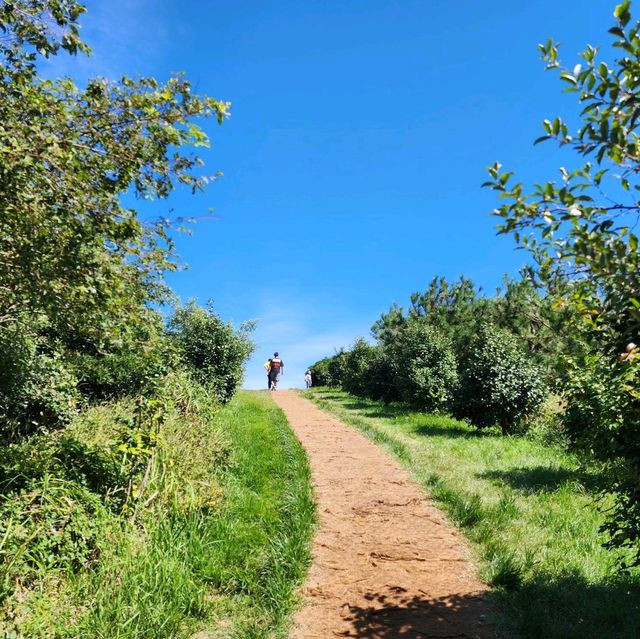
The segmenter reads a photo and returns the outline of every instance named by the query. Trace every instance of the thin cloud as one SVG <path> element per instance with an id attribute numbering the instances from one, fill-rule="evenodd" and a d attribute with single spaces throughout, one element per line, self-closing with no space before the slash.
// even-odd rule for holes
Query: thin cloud
<path id="1" fill-rule="evenodd" d="M 361 327 L 343 325 L 335 326 L 328 330 L 318 330 L 317 312 L 312 312 L 313 304 L 308 302 L 303 304 L 277 295 L 267 299 L 263 302 L 254 339 L 258 345 L 256 351 L 247 364 L 244 388 L 251 389 L 266 389 L 266 372 L 263 365 L 275 351 L 279 352 L 285 364 L 284 373 L 281 384 L 281 388 L 296 388 L 304 386 L 304 373 L 307 367 L 323 357 L 332 355 L 338 348 L 348 346 L 357 337 L 362 334 Z"/>

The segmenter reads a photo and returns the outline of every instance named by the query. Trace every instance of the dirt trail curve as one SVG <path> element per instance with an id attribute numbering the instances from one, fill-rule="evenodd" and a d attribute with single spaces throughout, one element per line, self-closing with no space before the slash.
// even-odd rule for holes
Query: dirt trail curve
<path id="1" fill-rule="evenodd" d="M 489 622 L 491 611 L 486 596 L 487 588 L 475 575 L 459 533 L 450 527 L 422 490 L 412 482 L 407 472 L 379 448 L 355 430 L 317 409 L 313 404 L 290 391 L 273 393 L 274 400 L 284 411 L 293 429 L 308 453 L 318 502 L 319 522 L 313 546 L 313 563 L 303 591 L 305 602 L 295 618 L 290 639 L 332 639 L 336 637 L 357 637 L 371 639 L 488 639 L 498 637 Z"/>

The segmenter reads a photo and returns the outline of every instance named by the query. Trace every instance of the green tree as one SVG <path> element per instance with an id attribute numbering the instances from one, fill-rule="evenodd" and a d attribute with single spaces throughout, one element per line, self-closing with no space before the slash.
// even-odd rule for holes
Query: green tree
<path id="1" fill-rule="evenodd" d="M 566 68 L 559 62 L 557 45 L 551 40 L 539 47 L 548 68 L 557 70 L 569 93 L 574 93 L 582 109 L 581 120 L 575 131 L 560 116 L 543 121 L 544 133 L 536 142 L 552 139 L 587 159 L 575 169 L 560 168 L 560 178 L 527 188 L 497 163 L 490 167 L 487 185 L 499 192 L 502 204 L 495 212 L 501 219 L 499 232 L 511 234 L 520 245 L 530 250 L 535 262 L 530 272 L 551 294 L 558 294 L 560 303 L 573 308 L 572 328 L 583 345 L 583 354 L 570 356 L 567 397 L 575 443 L 603 458 L 616 470 L 616 479 L 609 488 L 616 494 L 616 505 L 608 526 L 614 544 L 635 546 L 640 563 L 640 436 L 637 429 L 640 422 L 640 363 L 635 347 L 640 337 L 640 281 L 638 237 L 634 231 L 640 212 L 638 172 L 640 167 L 640 22 L 632 20 L 630 0 L 624 1 L 614 9 L 615 24 L 609 31 L 619 55 L 610 64 L 602 60 L 596 47 L 586 46 L 577 65 Z M 597 407 L 588 405 L 597 395 Z M 585 419 L 573 420 L 571 416 L 581 415 Z M 583 379 L 591 371 L 590 381 Z"/>
<path id="2" fill-rule="evenodd" d="M 558 387 L 564 377 L 564 357 L 569 353 L 576 353 L 581 351 L 580 341 L 571 327 L 574 311 L 572 306 L 558 303 L 561 298 L 556 290 L 554 296 L 539 289 L 531 279 L 527 276 L 517 279 L 505 277 L 499 294 L 494 297 L 490 317 L 491 324 L 506 330 L 516 337 L 535 364 L 543 370 L 547 384 L 553 387 Z"/>
<path id="3" fill-rule="evenodd" d="M 388 344 L 392 342 L 398 333 L 406 323 L 406 319 L 403 308 L 394 303 L 386 313 L 382 313 L 378 320 L 371 326 L 371 333 L 376 340 L 382 344 Z"/>
<path id="4" fill-rule="evenodd" d="M 243 366 L 255 347 L 249 336 L 254 327 L 252 323 L 243 324 L 237 332 L 230 323 L 225 322 L 213 312 L 211 304 L 206 308 L 198 307 L 193 301 L 183 307 L 177 309 L 169 322 L 169 329 L 172 340 L 175 344 L 180 358 L 190 374 L 222 403 L 229 401 L 243 380 Z"/>
<path id="5" fill-rule="evenodd" d="M 346 361 L 346 352 L 342 348 L 330 358 L 328 365 L 328 371 L 330 382 L 329 386 L 342 386 L 346 375 L 345 367 Z"/>
<path id="6" fill-rule="evenodd" d="M 390 344 L 402 330 L 414 319 L 421 318 L 447 335 L 459 351 L 483 320 L 487 320 L 491 307 L 491 302 L 486 298 L 481 296 L 479 291 L 470 279 L 463 277 L 457 282 L 449 282 L 443 277 L 434 277 L 425 291 L 411 293 L 410 304 L 406 314 L 402 308 L 394 303 L 387 313 L 383 313 L 371 329 L 373 336 L 381 343 Z"/>
<path id="7" fill-rule="evenodd" d="M 554 304 L 555 298 L 544 294 L 536 288 L 528 277 L 516 279 L 505 277 L 501 288 L 492 296 L 487 296 L 467 278 L 462 277 L 456 282 L 449 282 L 443 277 L 435 277 L 425 291 L 412 293 L 411 304 L 406 314 L 401 307 L 394 305 L 371 327 L 372 334 L 383 345 L 389 345 L 406 326 L 416 319 L 425 321 L 444 333 L 452 341 L 458 362 L 463 363 L 468 354 L 471 341 L 485 323 L 491 323 L 508 330 L 520 340 L 532 356 L 545 370 L 549 382 L 554 382 L 560 373 L 560 354 L 575 348 L 570 331 L 564 330 L 571 311 L 568 307 L 559 308 Z"/>
<path id="8" fill-rule="evenodd" d="M 480 291 L 469 278 L 462 276 L 458 282 L 450 283 L 443 277 L 434 277 L 425 292 L 412 294 L 408 318 L 426 318 L 429 323 L 445 333 L 450 338 L 457 348 L 461 350 L 483 320 L 488 320 L 492 305 L 491 300 L 481 295 Z"/>
<path id="9" fill-rule="evenodd" d="M 309 367 L 311 373 L 314 386 L 332 386 L 332 381 L 328 370 L 331 357 L 327 357 L 317 361 Z"/>
<path id="10" fill-rule="evenodd" d="M 203 188 L 211 178 L 199 174 L 200 158 L 184 151 L 184 147 L 208 145 L 207 137 L 193 119 L 212 115 L 221 123 L 227 114 L 229 104 L 192 93 L 189 81 L 178 75 L 163 84 L 152 78 L 89 81 L 85 88 L 78 88 L 70 79 L 44 80 L 37 76 L 37 58 L 65 50 L 71 53 L 89 50 L 78 38 L 78 20 L 85 7 L 71 0 L 0 0 L 0 153 L 0 323 L 15 322 L 21 317 L 42 315 L 63 338 L 70 333 L 77 342 L 79 335 L 99 348 L 108 341 L 121 339 L 123 322 L 136 321 L 147 302 L 165 299 L 164 271 L 175 268 L 167 220 L 144 224 L 133 209 L 122 206 L 122 195 L 133 191 L 140 198 L 165 198 L 180 183 L 194 191 Z"/>
<path id="11" fill-rule="evenodd" d="M 372 359 L 370 360 L 366 388 L 367 396 L 375 400 L 381 400 L 387 403 L 400 400 L 400 396 L 394 367 L 394 363 L 391 357 L 391 348 L 387 345 L 379 344 L 373 348 Z"/>
<path id="12" fill-rule="evenodd" d="M 362 338 L 357 338 L 349 350 L 345 352 L 344 363 L 344 376 L 342 382 L 343 389 L 350 393 L 361 397 L 365 397 L 369 396 L 369 387 L 372 369 L 375 358 L 375 347 L 369 344 Z"/>
<path id="13" fill-rule="evenodd" d="M 409 322 L 388 347 L 388 355 L 391 367 L 395 376 L 395 382 L 400 398 L 405 402 L 419 409 L 434 412 L 445 411 L 450 408 L 458 381 L 457 362 L 450 339 L 435 327 L 430 325 L 423 317 Z"/>
<path id="14" fill-rule="evenodd" d="M 41 426 L 55 426 L 67 422 L 76 412 L 76 404 L 79 397 L 77 390 L 78 380 L 64 359 L 64 350 L 58 342 L 46 337 L 46 326 L 23 322 L 7 324 L 0 332 L 0 442 L 17 439 Z"/>
<path id="15" fill-rule="evenodd" d="M 457 398 L 457 411 L 460 416 L 467 418 L 478 427 L 499 425 L 504 435 L 518 432 L 524 419 L 539 407 L 545 395 L 542 373 L 530 360 L 515 337 L 507 331 L 491 325 L 484 325 L 472 340 L 470 351 L 461 372 L 460 386 Z"/>
<path id="16" fill-rule="evenodd" d="M 101 395 L 139 387 L 161 367 L 141 355 L 153 339 L 141 336 L 141 325 L 158 323 L 148 305 L 166 301 L 170 295 L 163 274 L 176 268 L 171 231 L 173 222 L 160 218 L 150 223 L 142 222 L 135 209 L 122 204 L 126 193 L 145 199 L 164 199 L 179 185 L 195 191 L 203 189 L 212 178 L 202 173 L 200 158 L 188 148 L 208 145 L 207 137 L 194 120 L 211 116 L 221 123 L 228 114 L 228 103 L 195 94 L 182 74 L 161 83 L 153 78 L 92 79 L 81 89 L 69 79 L 45 80 L 37 75 L 40 60 L 63 51 L 72 54 L 90 52 L 79 36 L 79 20 L 86 8 L 77 0 L 0 0 L 0 344 L 0 370 L 21 372 L 0 385 L 0 418 L 29 422 L 33 427 L 65 415 L 74 398 L 71 380 L 78 376 L 82 388 Z M 40 390 L 37 401 L 30 402 L 35 386 Z M 12 340 L 21 347 L 11 352 Z"/>

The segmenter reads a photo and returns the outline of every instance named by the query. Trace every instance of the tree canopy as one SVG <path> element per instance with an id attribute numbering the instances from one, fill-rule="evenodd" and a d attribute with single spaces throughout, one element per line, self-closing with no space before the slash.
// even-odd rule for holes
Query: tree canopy
<path id="1" fill-rule="evenodd" d="M 201 189 L 212 179 L 200 173 L 201 161 L 188 147 L 208 146 L 208 139 L 194 119 L 211 116 L 222 122 L 229 112 L 229 103 L 193 93 L 189 81 L 179 74 L 162 84 L 153 78 L 123 78 L 117 82 L 96 78 L 80 89 L 71 79 L 45 80 L 38 76 L 38 59 L 64 51 L 71 54 L 88 52 L 88 47 L 79 39 L 78 20 L 86 8 L 77 1 L 4 0 L 0 1 L 0 173 L 0 323 L 14 322 L 26 317 L 43 316 L 60 335 L 72 332 L 99 348 L 119 337 L 124 325 L 144 312 L 145 304 L 167 297 L 162 274 L 175 267 L 167 219 L 143 224 L 135 210 L 122 205 L 123 195 L 131 193 L 140 198 L 165 198 L 180 184 L 194 191 Z"/>
<path id="2" fill-rule="evenodd" d="M 175 346 L 186 324 L 169 335 L 158 306 L 173 299 L 164 275 L 178 266 L 172 237 L 176 221 L 160 215 L 150 222 L 142 220 L 135 205 L 138 200 L 164 200 L 180 186 L 196 193 L 217 177 L 206 174 L 197 151 L 210 143 L 199 122 L 208 117 L 221 124 L 229 113 L 230 103 L 195 93 L 185 75 L 177 74 L 162 83 L 152 77 L 90 80 L 80 87 L 70 78 L 44 79 L 38 71 L 43 58 L 59 54 L 90 54 L 90 48 L 81 40 L 79 21 L 86 7 L 76 0 L 0 0 L 0 437 L 23 437 L 43 426 L 56 427 L 70 419 L 80 402 L 139 393 L 154 394 L 153 384 L 186 363 L 180 361 Z M 237 334 L 214 314 L 189 306 L 192 316 L 210 318 L 205 336 L 234 352 L 226 370 L 210 370 L 207 380 L 221 401 L 229 399 L 242 379 L 242 366 L 252 347 L 245 333 Z M 175 318 L 191 318 L 187 311 L 178 309 Z"/>
<path id="3" fill-rule="evenodd" d="M 557 305 L 573 307 L 571 327 L 584 346 L 580 355 L 569 355 L 566 391 L 568 405 L 567 423 L 576 445 L 602 460 L 613 474 L 612 488 L 618 499 L 608 525 L 613 544 L 640 546 L 640 439 L 637 431 L 640 420 L 640 360 L 637 346 L 640 336 L 640 279 L 637 226 L 640 219 L 640 134 L 640 22 L 632 20 L 630 0 L 626 0 L 614 8 L 615 24 L 609 29 L 614 50 L 620 53 L 612 62 L 605 62 L 596 48 L 588 45 L 575 66 L 561 65 L 558 45 L 551 40 L 539 46 L 547 68 L 558 72 L 567 92 L 574 93 L 581 108 L 581 121 L 575 132 L 560 116 L 545 120 L 538 142 L 553 140 L 586 159 L 575 168 L 560 167 L 559 178 L 527 187 L 497 163 L 489 168 L 490 180 L 485 184 L 498 192 L 502 203 L 494 212 L 501 219 L 499 231 L 510 235 L 535 258 L 530 273 L 544 289 L 558 297 Z"/>

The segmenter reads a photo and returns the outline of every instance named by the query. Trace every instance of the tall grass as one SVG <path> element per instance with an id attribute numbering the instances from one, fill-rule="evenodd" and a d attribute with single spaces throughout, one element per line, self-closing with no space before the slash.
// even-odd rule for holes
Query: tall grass
<path id="1" fill-rule="evenodd" d="M 640 571 L 622 574 L 618 568 L 622 553 L 606 550 L 602 544 L 606 540 L 599 531 L 607 501 L 597 497 L 598 473 L 581 468 L 576 459 L 562 450 L 527 437 L 504 437 L 496 430 L 478 431 L 465 423 L 447 417 L 423 414 L 354 397 L 336 390 L 319 388 L 304 392 L 306 396 L 347 423 L 354 425 L 397 457 L 475 544 L 482 577 L 502 595 L 508 617 L 505 624 L 516 629 L 524 638 L 539 639 L 630 639 L 640 636 Z"/>
<path id="2" fill-rule="evenodd" d="M 97 521 L 95 556 L 77 571 L 62 567 L 37 571 L 2 603 L 3 620 L 0 630 L 20 637 L 137 638 L 186 638 L 201 630 L 209 638 L 284 637 L 296 599 L 295 593 L 309 562 L 309 545 L 314 515 L 307 460 L 280 410 L 264 395 L 242 393 L 221 410 L 204 404 L 197 412 L 172 409 L 162 431 L 161 459 L 141 506 L 123 516 L 117 509 L 103 508 Z M 110 447 L 133 407 L 125 403 L 94 408 L 67 429 L 65 437 L 82 440 L 96 451 Z"/>

